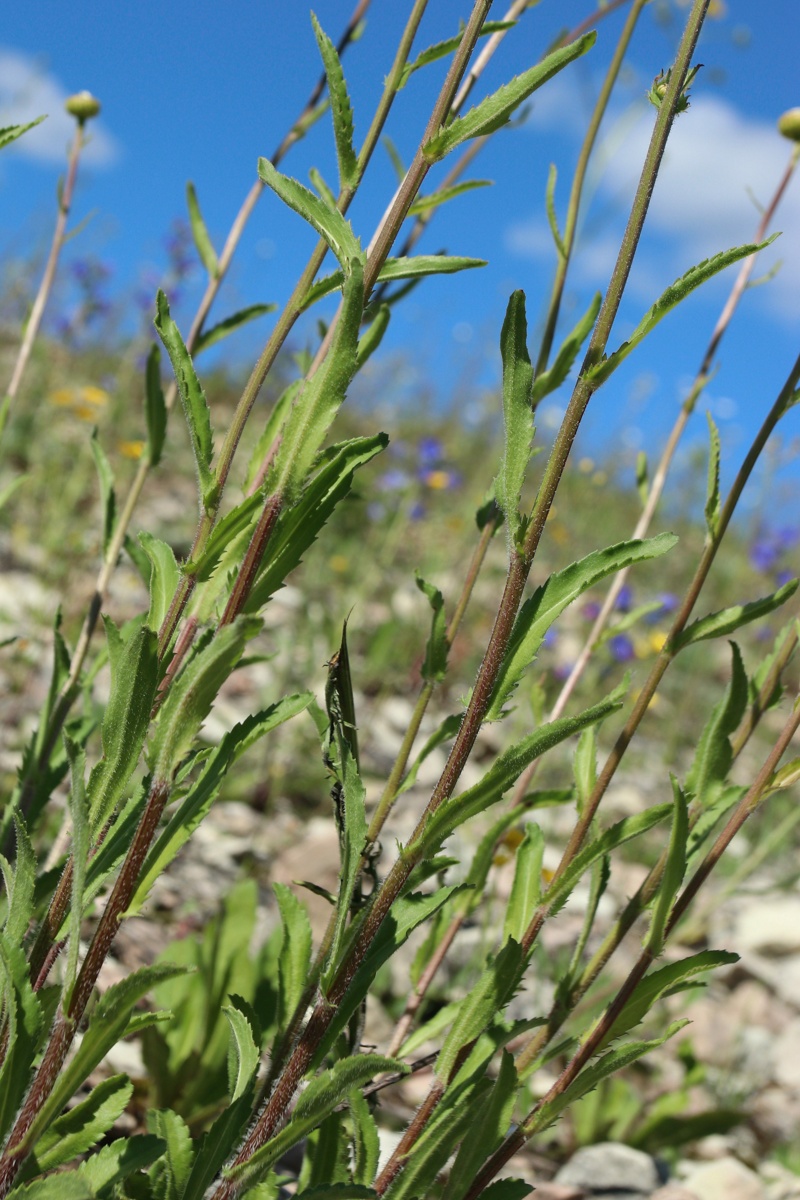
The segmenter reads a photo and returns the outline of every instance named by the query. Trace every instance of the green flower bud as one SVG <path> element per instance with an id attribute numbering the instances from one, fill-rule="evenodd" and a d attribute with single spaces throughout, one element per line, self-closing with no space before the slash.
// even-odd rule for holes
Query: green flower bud
<path id="1" fill-rule="evenodd" d="M 779 119 L 777 123 L 778 131 L 785 137 L 796 142 L 800 142 L 800 107 L 796 107 L 786 111 Z"/>
<path id="2" fill-rule="evenodd" d="M 101 107 L 100 103 L 87 89 L 69 97 L 65 103 L 65 108 L 68 113 L 76 118 L 81 124 L 99 114 Z"/>

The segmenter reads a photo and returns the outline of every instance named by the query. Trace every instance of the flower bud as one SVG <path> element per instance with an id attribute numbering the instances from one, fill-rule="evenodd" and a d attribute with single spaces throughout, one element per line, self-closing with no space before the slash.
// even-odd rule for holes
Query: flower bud
<path id="1" fill-rule="evenodd" d="M 796 142 L 800 142 L 800 107 L 796 107 L 786 111 L 779 119 L 777 123 L 778 131 L 785 137 Z"/>
<path id="2" fill-rule="evenodd" d="M 76 118 L 81 124 L 99 114 L 101 106 L 99 101 L 86 89 L 69 97 L 65 103 L 65 108 L 68 113 Z"/>

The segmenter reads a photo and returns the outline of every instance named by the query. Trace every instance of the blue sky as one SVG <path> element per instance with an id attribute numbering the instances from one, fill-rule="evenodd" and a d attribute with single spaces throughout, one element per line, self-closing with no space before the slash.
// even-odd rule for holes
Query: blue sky
<path id="1" fill-rule="evenodd" d="M 271 153 L 301 108 L 319 68 L 307 7 L 273 0 L 177 0 L 110 5 L 92 0 L 40 0 L 7 8 L 0 34 L 0 125 L 48 111 L 50 119 L 4 154 L 0 163 L 0 261 L 43 246 L 53 222 L 54 192 L 71 129 L 62 111 L 64 96 L 87 87 L 104 105 L 81 171 L 72 223 L 94 211 L 92 221 L 68 247 L 68 256 L 96 255 L 111 266 L 110 292 L 127 295 L 165 271 L 164 240 L 173 219 L 185 213 L 185 183 L 194 180 L 211 234 L 219 247 L 253 178 L 257 156 Z M 495 183 L 458 199 L 432 224 L 420 248 L 488 258 L 490 266 L 458 277 L 430 280 L 396 311 L 381 360 L 406 356 L 405 383 L 411 390 L 425 376 L 437 402 L 468 406 L 499 378 L 498 334 L 508 296 L 515 287 L 526 290 L 532 329 L 543 312 L 554 260 L 542 206 L 548 165 L 558 165 L 561 212 L 586 115 L 622 21 L 620 13 L 599 24 L 597 48 L 540 91 L 525 126 L 500 135 L 475 163 L 471 174 Z M 777 115 L 800 102 L 796 54 L 800 24 L 795 0 L 772 0 L 760 5 L 728 0 L 722 19 L 708 22 L 698 57 L 705 65 L 694 87 L 692 108 L 676 122 L 666 167 L 653 198 L 652 218 L 611 343 L 618 344 L 666 284 L 707 254 L 748 240 L 788 157 L 789 145 L 774 132 Z M 797 179 L 775 225 L 785 232 L 756 274 L 783 262 L 772 282 L 751 291 L 724 346 L 707 400 L 722 429 L 725 461 L 735 464 L 800 349 L 800 183 Z M 605 126 L 582 232 L 582 251 L 566 296 L 565 326 L 607 282 L 652 120 L 643 94 L 658 70 L 669 63 L 679 34 L 680 10 L 674 3 L 672 24 L 659 21 L 657 0 L 643 16 L 627 73 Z M 631 457 L 640 445 L 655 453 L 697 365 L 733 275 L 729 271 L 671 316 L 593 401 L 582 449 L 594 439 Z M 221 317 L 244 303 L 284 300 L 314 241 L 300 220 L 265 193 L 252 219 L 215 315 Z M 344 59 L 359 135 L 364 133 L 410 1 L 372 0 L 366 32 Z M 541 0 L 505 40 L 479 87 L 481 96 L 536 60 L 556 33 L 589 13 L 587 0 Z M 444 70 L 440 64 L 417 74 L 398 100 L 388 130 L 406 161 L 414 149 Z M 367 242 L 395 186 L 392 169 L 381 151 L 372 177 L 350 212 L 356 232 Z M 333 183 L 336 169 L 327 117 L 284 162 L 284 170 L 304 180 L 314 164 Z M 417 48 L 451 35 L 469 8 L 465 0 L 431 0 Z M 316 15 L 335 41 L 349 14 L 353 0 L 315 0 Z M 246 359 L 257 350 L 267 325 L 239 334 L 227 352 Z M 178 319 L 187 326 L 201 282 L 199 271 L 177 307 Z M 796 416 L 786 424 L 784 454 L 799 431 Z M 560 397 L 541 418 L 555 421 Z M 378 362 L 372 378 L 384 393 Z M 702 438 L 705 422 L 696 417 L 696 436 Z"/>

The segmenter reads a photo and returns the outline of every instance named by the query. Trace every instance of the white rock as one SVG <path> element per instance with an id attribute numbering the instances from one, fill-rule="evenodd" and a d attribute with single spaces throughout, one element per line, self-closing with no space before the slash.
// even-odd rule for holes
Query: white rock
<path id="1" fill-rule="evenodd" d="M 607 1194 L 625 1193 L 631 1200 L 649 1195 L 662 1183 L 656 1165 L 651 1156 L 640 1151 L 618 1143 L 608 1142 L 585 1147 L 577 1152 L 572 1158 L 555 1176 L 555 1181 L 560 1184 L 586 1188 L 595 1197 Z"/>
<path id="2" fill-rule="evenodd" d="M 684 1182 L 684 1186 L 696 1195 L 699 1200 L 767 1200 L 764 1187 L 758 1176 L 736 1159 L 729 1156 L 697 1167 L 689 1173 Z"/>
<path id="3" fill-rule="evenodd" d="M 766 900 L 754 898 L 739 915 L 736 925 L 734 945 L 769 956 L 783 956 L 800 952 L 800 898 L 787 896 Z"/>
<path id="4" fill-rule="evenodd" d="M 777 1083 L 800 1094 L 800 1018 L 795 1018 L 775 1040 L 773 1048 L 774 1062 L 774 1077 Z"/>

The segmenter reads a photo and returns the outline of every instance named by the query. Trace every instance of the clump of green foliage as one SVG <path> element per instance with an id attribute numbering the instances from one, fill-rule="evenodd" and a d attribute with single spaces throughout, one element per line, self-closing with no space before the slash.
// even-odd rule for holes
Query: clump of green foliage
<path id="1" fill-rule="evenodd" d="M 597 1121 L 585 1097 L 617 1095 L 620 1127 L 641 1144 L 656 1145 L 675 1109 L 667 1103 L 639 1124 L 611 1079 L 677 1034 L 684 1020 L 663 1021 L 660 1000 L 693 987 L 736 955 L 708 947 L 678 958 L 664 954 L 698 892 L 746 820 L 797 776 L 796 761 L 780 765 L 800 721 L 798 703 L 786 704 L 752 780 L 735 781 L 731 771 L 765 712 L 783 705 L 782 679 L 798 636 L 794 617 L 752 670 L 731 641 L 728 678 L 703 717 L 688 766 L 676 763 L 662 801 L 609 824 L 600 804 L 672 665 L 691 648 L 764 620 L 794 597 L 796 579 L 758 600 L 708 611 L 706 584 L 748 479 L 768 438 L 798 398 L 800 360 L 792 366 L 726 496 L 719 486 L 720 437 L 711 422 L 702 545 L 669 579 L 686 577 L 644 681 L 633 694 L 627 675 L 608 690 L 603 664 L 660 604 L 644 602 L 608 624 L 628 572 L 681 555 L 672 532 L 648 536 L 676 437 L 651 480 L 640 470 L 640 510 L 631 537 L 587 549 L 526 592 L 561 486 L 591 506 L 595 493 L 564 474 L 591 397 L 687 295 L 729 265 L 739 263 L 738 295 L 767 236 L 768 212 L 755 239 L 691 267 L 651 305 L 627 341 L 614 345 L 613 328 L 673 120 L 683 109 L 708 0 L 693 0 L 673 65 L 653 86 L 653 134 L 609 286 L 557 347 L 555 337 L 591 149 L 645 0 L 632 0 L 576 168 L 563 229 L 556 222 L 553 175 L 546 197 L 557 263 L 542 339 L 530 347 L 525 294 L 511 294 L 501 332 L 503 446 L 476 518 L 475 545 L 458 594 L 450 598 L 422 574 L 415 581 L 430 608 L 430 632 L 418 648 L 420 682 L 407 729 L 376 803 L 368 805 L 349 643 L 357 634 L 341 613 L 320 701 L 315 666 L 301 689 L 274 696 L 209 746 L 201 732 L 225 682 L 257 656 L 264 612 L 302 559 L 320 554 L 353 486 L 387 447 L 387 434 L 363 426 L 343 437 L 340 410 L 355 377 L 379 347 L 394 305 L 422 277 L 480 267 L 476 258 L 412 254 L 419 225 L 460 192 L 458 164 L 427 197 L 420 189 L 440 163 L 467 162 L 538 88 L 593 49 L 594 32 L 561 36 L 532 67 L 468 109 L 465 101 L 481 70 L 475 46 L 511 35 L 524 1 L 503 22 L 487 22 L 492 0 L 476 0 L 458 36 L 409 59 L 426 0 L 416 0 L 363 144 L 357 150 L 341 51 L 314 20 L 340 171 L 336 194 L 312 171 L 313 191 L 278 169 L 277 162 L 320 112 L 318 92 L 273 160 L 259 159 L 258 180 L 319 234 L 319 243 L 276 322 L 222 435 L 215 430 L 195 362 L 201 351 L 265 309 L 244 310 L 209 327 L 207 316 L 236 244 L 217 254 L 190 186 L 190 226 L 210 284 L 187 337 L 178 328 L 163 290 L 155 299 L 155 333 L 145 372 L 147 438 L 125 499 L 100 439 L 91 439 L 103 499 L 102 567 L 79 633 L 69 646 L 56 619 L 52 684 L 3 813 L 0 1069 L 0 1195 L 186 1200 L 272 1197 L 288 1182 L 303 1196 L 513 1200 L 529 1193 L 529 1182 L 495 1178 L 512 1156 L 577 1105 L 576 1128 Z M 163 957 L 95 995 L 120 923 L 143 910 L 155 881 L 169 868 L 254 744 L 303 712 L 314 721 L 340 852 L 339 880 L 326 930 L 315 946 L 302 894 L 276 884 L 281 927 L 252 954 L 256 888 L 248 881 L 233 890 L 200 941 L 176 942 Z M 359 238 L 346 216 L 395 102 L 416 71 L 448 65 L 420 145 L 376 231 Z M 168 541 L 133 525 L 138 498 L 161 461 L 177 399 L 188 429 L 195 480 L 196 532 L 180 563 Z M 489 908 L 488 879 L 499 846 L 514 847 L 514 884 L 462 997 L 426 1014 L 424 998 L 461 929 Z M 336 316 L 275 399 L 238 485 L 231 472 L 257 400 L 298 317 L 331 292 L 341 296 Z M 549 710 L 531 682 L 554 622 L 605 581 L 612 581 L 583 651 Z M 569 957 L 558 963 L 552 1007 L 520 1017 L 514 1002 L 532 967 L 542 930 L 580 886 L 587 890 L 583 925 Z M 386 1046 L 363 1048 L 364 1017 L 390 962 L 417 929 L 424 932 L 408 997 Z M 452 694 L 454 650 L 490 552 L 501 564 L 491 625 L 465 702 Z M 91 96 L 73 102 L 77 130 L 51 254 L 2 413 L 12 431 L 18 394 L 57 264 L 86 122 L 98 111 Z M 414 1070 L 417 1047 L 435 1044 L 430 1089 L 389 1155 L 379 1164 L 380 1113 L 373 1097 Z M 118 1040 L 140 1037 L 150 1080 L 143 1133 L 113 1133 L 133 1094 L 125 1074 L 83 1087 Z M 650 847 L 649 830 L 662 834 L 646 877 L 600 940 L 595 935 L 599 906 L 623 847 Z M 443 768 L 405 843 L 392 852 L 380 837 L 429 755 L 446 749 Z M 148 587 L 148 605 L 119 626 L 105 616 L 105 647 L 94 639 L 111 578 L 124 554 Z M 591 990 L 634 925 L 644 932 L 632 968 L 598 1012 Z M 575 816 L 555 870 L 545 872 L 540 810 L 558 803 Z M 569 398 L 561 426 L 542 460 L 534 460 L 536 407 L 562 388 Z M 459 783 L 487 722 L 512 732 L 466 786 Z M 723 328 L 718 327 L 678 422 L 678 435 L 705 387 Z M 572 773 L 535 787 L 533 774 L 567 744 L 572 749 Z M 53 844 L 53 792 L 67 787 L 68 838 Z M 434 695 L 447 695 L 450 709 L 421 746 L 420 731 Z M 452 836 L 470 821 L 477 830 L 465 862 L 451 857 Z M 596 694 L 579 712 L 566 711 L 576 683 L 586 670 Z M 619 714 L 623 722 L 602 761 L 597 730 Z M 98 714 L 93 684 L 108 663 L 111 693 Z M 529 1082 L 545 1062 L 553 1075 L 546 1092 L 534 1095 Z M 509 715 L 528 688 L 537 719 Z M 329 251 L 336 269 L 318 275 Z"/>

